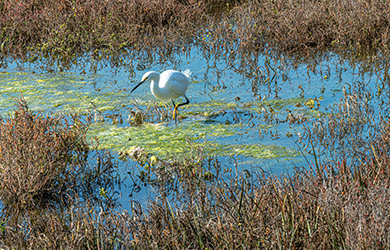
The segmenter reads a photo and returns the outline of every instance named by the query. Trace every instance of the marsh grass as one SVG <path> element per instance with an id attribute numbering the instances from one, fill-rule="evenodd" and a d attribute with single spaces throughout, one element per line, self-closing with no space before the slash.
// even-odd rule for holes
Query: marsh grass
<path id="1" fill-rule="evenodd" d="M 1 171 L 2 176 L 1 197 L 6 213 L 10 211 L 22 214 L 26 210 L 34 209 L 41 206 L 45 207 L 49 206 L 51 202 L 63 205 L 67 203 L 67 191 L 73 189 L 76 185 L 75 181 L 69 173 L 77 170 L 76 165 L 83 164 L 84 159 L 87 155 L 89 150 L 87 145 L 79 135 L 83 131 L 83 126 L 72 126 L 61 122 L 60 118 L 53 117 L 51 118 L 34 115 L 29 111 L 26 103 L 22 100 L 18 102 L 19 108 L 15 113 L 13 118 L 7 119 L 3 119 L 0 129 L 1 133 L 0 142 L 1 153 L 0 157 L 1 161 Z"/>
<path id="2" fill-rule="evenodd" d="M 193 38 L 196 27 L 203 22 L 207 12 L 215 13 L 219 5 L 224 5 L 224 1 L 208 1 L 196 2 L 163 0 L 165 1 L 102 1 L 98 0 L 82 1 L 64 1 L 3 1 L 0 5 L 0 11 L 2 15 L 1 26 L 3 42 L 1 52 L 4 56 L 19 57 L 33 61 L 40 59 L 44 59 L 53 64 L 60 60 L 62 66 L 67 66 L 75 63 L 78 57 L 88 54 L 96 61 L 107 60 L 114 64 L 120 64 L 120 53 L 135 54 L 142 57 L 156 53 L 163 58 L 178 50 Z"/>
<path id="3" fill-rule="evenodd" d="M 321 119 L 313 120 L 305 124 L 306 128 L 302 138 L 308 143 L 304 146 L 311 154 L 315 149 L 319 159 L 327 159 L 327 161 L 334 163 L 345 161 L 352 165 L 360 165 L 365 155 L 369 155 L 373 153 L 373 144 L 372 140 L 387 131 L 383 132 L 388 123 L 388 105 L 389 97 L 387 93 L 384 93 L 379 96 L 373 96 L 372 91 L 364 82 L 357 81 L 350 84 L 346 84 L 343 90 L 343 97 L 339 103 L 334 104 L 329 114 Z"/>
<path id="4" fill-rule="evenodd" d="M 99 62 L 109 62 L 114 66 L 126 66 L 132 73 L 136 68 L 148 66 L 154 61 L 161 62 L 167 61 L 177 53 L 187 53 L 195 44 L 209 60 L 226 60 L 227 64 L 243 73 L 256 69 L 258 55 L 288 56 L 302 62 L 306 58 L 313 59 L 330 51 L 335 52 L 345 58 L 363 60 L 368 57 L 379 59 L 387 56 L 389 51 L 389 3 L 383 0 L 367 1 L 352 0 L 330 1 L 270 1 L 258 0 L 254 1 L 236 0 L 214 1 L 175 1 L 171 0 L 151 1 L 108 1 L 100 0 L 78 1 L 42 1 L 1 1 L 0 6 L 0 30 L 1 43 L 0 52 L 4 66 L 10 58 L 18 58 L 31 62 L 40 61 L 45 69 L 63 70 L 77 64 L 84 70 L 85 65 L 80 65 L 80 58 L 86 58 L 92 70 L 96 69 Z"/>

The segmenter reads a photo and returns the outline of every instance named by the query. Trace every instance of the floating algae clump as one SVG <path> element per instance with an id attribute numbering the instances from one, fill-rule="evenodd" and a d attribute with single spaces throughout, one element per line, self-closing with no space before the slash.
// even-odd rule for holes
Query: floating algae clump
<path id="1" fill-rule="evenodd" d="M 7 73 L 9 72 L 0 72 L 0 103 L 2 115 L 10 112 L 14 105 L 14 99 L 23 95 L 32 110 L 86 113 L 90 110 L 96 107 L 102 112 L 120 107 L 129 103 L 128 94 L 124 92 L 100 91 L 96 91 L 93 87 L 93 78 L 84 77 L 77 74 L 66 73 L 50 74 L 35 74 L 23 72 Z"/>
<path id="2" fill-rule="evenodd" d="M 147 152 L 161 156 L 173 154 L 177 156 L 186 156 L 193 150 L 201 148 L 211 155 L 228 156 L 236 154 L 257 158 L 293 157 L 297 155 L 296 151 L 279 146 L 268 146 L 255 144 L 245 145 L 237 145 L 227 144 L 219 142 L 223 138 L 236 135 L 238 130 L 242 129 L 242 125 L 228 125 L 221 123 L 207 123 L 198 120 L 183 123 L 175 127 L 171 127 L 160 124 L 147 124 L 137 127 L 120 127 L 103 123 L 96 123 L 92 124 L 89 130 L 89 137 L 98 137 L 99 143 L 99 147 L 113 150 L 119 152 L 125 152 L 129 147 L 139 146 L 146 149 Z"/>
<path id="3" fill-rule="evenodd" d="M 104 123 L 95 123 L 91 125 L 89 132 L 89 136 L 98 138 L 100 147 L 110 149 L 117 151 L 121 151 L 132 146 L 141 146 L 151 153 L 156 153 L 160 155 L 173 154 L 184 154 L 190 152 L 191 147 L 203 146 L 207 145 L 206 140 L 221 137 L 231 136 L 235 134 L 234 126 L 227 126 L 221 123 L 207 124 L 201 121 L 195 121 L 193 122 L 187 122 L 175 127 L 168 127 L 161 124 L 147 124 L 137 127 L 120 127 L 111 125 Z"/>
<path id="4" fill-rule="evenodd" d="M 245 144 L 240 145 L 229 145 L 225 147 L 226 152 L 231 154 L 242 155 L 258 159 L 263 159 L 282 158 L 294 157 L 299 155 L 299 152 L 295 150 L 281 146 L 277 145 L 271 145 Z"/>

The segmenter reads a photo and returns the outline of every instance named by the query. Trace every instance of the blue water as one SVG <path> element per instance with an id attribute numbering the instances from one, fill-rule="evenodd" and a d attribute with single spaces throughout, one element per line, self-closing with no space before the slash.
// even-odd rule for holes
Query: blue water
<path id="1" fill-rule="evenodd" d="M 336 56 L 313 68 L 303 64 L 294 69 L 283 62 L 271 60 L 267 63 L 268 58 L 260 58 L 257 68 L 253 74 L 238 72 L 222 61 L 212 62 L 206 60 L 198 50 L 194 49 L 188 55 L 179 55 L 170 62 L 162 64 L 153 64 L 149 67 L 142 67 L 132 73 L 126 68 L 113 69 L 108 66 L 94 72 L 81 73 L 84 69 L 76 67 L 68 72 L 49 73 L 40 71 L 38 64 L 27 64 L 17 65 L 11 62 L 0 74 L 0 114 L 4 116 L 11 114 L 14 106 L 14 99 L 24 95 L 32 110 L 46 112 L 73 112 L 84 114 L 98 110 L 102 116 L 116 112 L 126 116 L 134 101 L 145 103 L 157 100 L 150 92 L 149 86 L 142 86 L 130 95 L 130 90 L 139 82 L 143 74 L 149 70 L 162 71 L 173 68 L 179 70 L 191 69 L 192 73 L 192 82 L 187 91 L 187 95 L 194 107 L 188 106 L 186 110 L 195 109 L 196 104 L 211 104 L 204 107 L 204 112 L 216 112 L 224 108 L 226 115 L 215 117 L 214 121 L 223 123 L 227 121 L 243 124 L 236 135 L 215 139 L 228 145 L 246 144 L 276 145 L 296 150 L 299 155 L 293 157 L 270 159 L 256 159 L 239 155 L 232 157 L 224 156 L 220 158 L 225 166 L 230 166 L 235 162 L 241 168 L 254 169 L 260 167 L 277 174 L 292 170 L 295 167 L 304 167 L 313 162 L 313 157 L 305 152 L 298 150 L 299 136 L 303 131 L 302 125 L 278 122 L 278 120 L 285 120 L 290 110 L 296 115 L 304 115 L 311 119 L 316 119 L 315 114 L 325 114 L 330 112 L 332 106 L 340 102 L 345 87 L 359 81 L 372 90 L 373 104 L 377 95 L 378 87 L 384 81 L 381 74 L 360 74 L 358 66 L 353 67 L 346 62 L 342 63 Z M 132 163 L 122 163 L 121 175 L 126 178 L 125 183 L 128 187 L 120 189 L 120 201 L 124 204 L 133 198 L 144 203 L 146 198 L 152 191 L 153 187 L 147 187 L 129 197 L 130 187 L 134 184 L 126 175 Z M 265 119 L 264 112 L 258 113 L 247 107 L 281 100 L 280 104 L 264 105 L 265 109 L 273 119 Z M 206 118 L 200 115 L 193 115 L 179 122 L 183 123 Z M 213 101 L 235 104 L 234 108 L 213 106 Z M 296 102 L 286 103 L 282 100 L 292 100 L 302 98 L 300 107 Z M 305 103 L 313 99 L 315 108 L 309 109 Z M 270 125 L 269 129 L 262 129 L 263 125 Z M 250 119 L 250 112 L 255 113 L 254 118 Z M 126 121 L 119 126 L 129 126 Z M 165 126 L 175 126 L 172 121 Z M 270 106 L 275 113 L 271 115 Z M 213 65 L 212 69 L 206 65 Z M 113 151 L 114 157 L 118 153 Z"/>

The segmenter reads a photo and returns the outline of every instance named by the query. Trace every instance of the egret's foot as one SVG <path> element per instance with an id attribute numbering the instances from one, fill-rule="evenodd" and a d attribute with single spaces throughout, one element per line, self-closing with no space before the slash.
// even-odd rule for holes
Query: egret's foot
<path id="1" fill-rule="evenodd" d="M 178 115 L 178 105 L 175 105 L 175 107 L 173 113 L 173 118 L 177 123 Z"/>

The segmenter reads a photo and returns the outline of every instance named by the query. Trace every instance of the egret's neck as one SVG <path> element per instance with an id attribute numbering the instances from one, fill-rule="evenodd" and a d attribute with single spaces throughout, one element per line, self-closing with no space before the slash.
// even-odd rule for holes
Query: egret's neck
<path id="1" fill-rule="evenodd" d="M 159 87 L 159 76 L 155 76 L 151 81 L 151 86 L 150 84 L 151 88 L 151 91 L 158 91 Z"/>
<path id="2" fill-rule="evenodd" d="M 151 81 L 150 87 L 152 94 L 156 97 L 161 100 L 163 96 L 164 89 L 160 88 L 159 83 L 160 77 L 158 76 L 154 76 L 154 77 Z"/>

